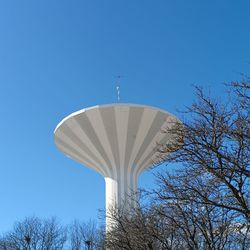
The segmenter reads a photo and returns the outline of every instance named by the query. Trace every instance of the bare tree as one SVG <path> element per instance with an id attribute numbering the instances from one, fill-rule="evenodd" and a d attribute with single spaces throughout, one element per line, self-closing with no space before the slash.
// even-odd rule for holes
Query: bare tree
<path id="1" fill-rule="evenodd" d="M 125 205 L 121 207 L 110 209 L 108 214 L 112 222 L 112 226 L 106 233 L 106 245 L 107 249 L 124 249 L 135 250 L 146 249 L 150 250 L 157 249 L 177 249 L 175 250 L 184 249 L 189 249 L 187 243 L 182 238 L 182 230 L 176 223 L 165 214 L 162 204 L 157 204 L 154 196 L 153 202 L 144 204 L 145 203 L 137 200 L 137 206 L 129 208 Z M 148 193 L 147 198 L 148 200 Z"/>
<path id="2" fill-rule="evenodd" d="M 239 233 L 239 224 L 236 223 L 238 218 L 237 214 L 229 209 L 212 205 L 206 202 L 207 199 L 223 200 L 223 196 L 216 188 L 216 183 L 206 175 L 202 175 L 197 173 L 193 173 L 190 170 L 184 169 L 171 174 L 158 174 L 158 182 L 159 186 L 155 193 L 159 208 L 158 212 L 164 217 L 166 217 L 169 225 L 174 224 L 179 230 L 179 238 L 188 245 L 184 249 L 235 249 L 231 246 L 237 241 L 238 246 L 245 246 L 244 237 L 240 237 Z M 197 190 L 199 193 L 197 196 Z"/>
<path id="3" fill-rule="evenodd" d="M 177 163 L 183 166 L 173 173 L 160 173 L 157 177 L 158 188 L 153 193 L 151 205 L 144 207 L 139 203 L 136 208 L 129 211 L 119 208 L 110 213 L 111 219 L 115 222 L 113 228 L 106 234 L 106 243 L 109 249 L 202 249 L 248 249 L 250 245 L 250 162 L 249 149 L 250 149 L 249 78 L 245 82 L 233 83 L 229 87 L 234 96 L 229 98 L 227 103 L 221 102 L 205 95 L 201 88 L 196 87 L 197 100 L 186 112 L 187 117 L 183 124 L 179 123 L 164 132 L 172 134 L 173 141 L 166 145 L 159 145 L 160 163 Z M 166 153 L 170 153 L 166 159 Z"/>
<path id="4" fill-rule="evenodd" d="M 1 249 L 12 250 L 59 250 L 63 248 L 67 239 L 67 233 L 65 228 L 59 225 L 56 219 L 54 218 L 47 220 L 42 220 L 36 217 L 29 217 L 20 222 L 16 222 L 12 231 L 6 234 L 0 239 L 0 243 Z"/>
<path id="5" fill-rule="evenodd" d="M 221 209 L 233 218 L 233 222 L 226 227 L 230 229 L 230 238 L 234 234 L 234 241 L 240 242 L 243 250 L 249 244 L 250 216 L 250 135 L 249 77 L 246 80 L 238 83 L 232 83 L 230 86 L 230 91 L 236 94 L 232 97 L 228 98 L 229 102 L 225 104 L 210 97 L 206 96 L 201 88 L 196 87 L 197 100 L 191 107 L 187 108 L 188 119 L 165 132 L 172 133 L 178 142 L 160 146 L 160 153 L 170 153 L 169 157 L 160 159 L 168 163 L 181 163 L 184 169 L 178 173 L 161 179 L 165 186 L 161 189 L 162 191 L 172 189 L 176 192 L 174 196 L 178 201 L 197 204 L 203 207 L 212 208 L 212 211 Z M 170 197 L 169 192 L 165 198 L 169 199 L 174 197 Z M 213 229 L 210 234 L 215 239 L 213 233 Z"/>
<path id="6" fill-rule="evenodd" d="M 211 98 L 204 95 L 202 89 L 196 88 L 198 100 L 187 110 L 190 120 L 185 122 L 182 126 L 178 125 L 173 129 L 166 132 L 175 134 L 176 138 L 179 138 L 179 143 L 166 145 L 161 150 L 162 153 L 169 152 L 170 156 L 163 160 L 169 163 L 182 163 L 189 169 L 210 175 L 216 184 L 216 188 L 220 190 L 223 194 L 223 200 L 207 199 L 205 203 L 229 209 L 238 213 L 242 216 L 249 222 L 250 216 L 250 206 L 249 202 L 250 194 L 250 128 L 250 110 L 241 105 L 241 101 L 243 97 L 245 104 L 249 104 L 248 96 L 237 95 L 233 103 L 224 104 L 216 101 Z M 197 190 L 196 191 L 202 198 L 202 194 Z"/>
<path id="7" fill-rule="evenodd" d="M 103 242 L 101 229 L 97 227 L 96 223 L 92 221 L 87 222 L 89 223 L 80 222 L 76 220 L 76 221 L 73 222 L 71 226 L 69 226 L 69 231 L 70 245 L 72 250 L 80 250 L 85 249 L 89 250 L 102 249 L 102 242 Z"/>
<path id="8" fill-rule="evenodd" d="M 230 84 L 230 86 L 232 86 L 234 91 L 238 97 L 240 102 L 238 105 L 239 105 L 245 109 L 249 109 L 250 107 L 250 97 L 249 93 L 250 89 L 250 77 L 246 75 L 243 75 L 244 79 L 243 80 L 239 82 L 240 81 L 235 81 Z"/>
<path id="9" fill-rule="evenodd" d="M 131 209 L 113 208 L 109 214 L 113 222 L 113 227 L 106 233 L 106 245 L 108 249 L 128 249 L 132 250 L 139 249 L 155 249 L 182 250 L 209 249 L 214 250 L 221 249 L 234 249 L 235 243 L 239 246 L 242 242 L 242 238 L 239 233 L 235 233 L 238 226 L 234 221 L 234 214 L 227 209 L 213 206 L 208 204 L 204 204 L 193 201 L 192 192 L 181 185 L 188 180 L 185 176 L 167 174 L 158 176 L 158 182 L 159 186 L 158 190 L 153 192 L 152 203 L 142 206 L 139 201 L 136 207 Z M 206 189 L 207 195 L 211 195 L 213 190 Z"/>
<path id="10" fill-rule="evenodd" d="M 106 247 L 109 249 L 125 249 L 129 250 L 136 249 L 140 250 L 141 249 L 155 249 L 157 243 L 152 234 L 154 232 L 153 227 L 156 223 L 156 217 L 152 216 L 149 216 L 150 211 L 143 210 L 142 208 L 138 207 L 134 209 L 129 210 L 119 207 L 121 208 L 114 208 L 109 210 L 109 215 L 112 220 L 112 228 L 106 232 Z M 149 233 L 150 230 L 152 233 Z"/>

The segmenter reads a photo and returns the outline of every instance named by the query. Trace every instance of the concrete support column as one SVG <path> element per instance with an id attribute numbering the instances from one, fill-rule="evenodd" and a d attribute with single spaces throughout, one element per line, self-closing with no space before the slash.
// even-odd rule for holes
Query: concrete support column
<path id="1" fill-rule="evenodd" d="M 118 178 L 110 177 L 105 177 L 106 191 L 106 229 L 108 230 L 113 224 L 111 218 L 110 220 L 109 212 L 113 209 L 121 208 L 125 209 L 129 209 L 133 208 L 136 204 L 137 179 L 137 176 L 130 173 L 126 173 L 125 175 L 118 174 Z"/>

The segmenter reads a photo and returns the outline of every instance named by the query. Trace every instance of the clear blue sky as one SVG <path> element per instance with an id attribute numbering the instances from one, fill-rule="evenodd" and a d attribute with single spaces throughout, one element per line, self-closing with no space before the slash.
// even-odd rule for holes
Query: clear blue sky
<path id="1" fill-rule="evenodd" d="M 31 215 L 42 217 L 58 216 L 65 224 L 76 218 L 86 220 L 97 217 L 98 209 L 104 207 L 104 181 L 101 176 L 66 157 L 56 149 L 53 140 L 53 131 L 59 121 L 71 112 L 93 105 L 116 102 L 115 77 L 120 74 L 124 76 L 121 82 L 121 101 L 155 106 L 176 114 L 176 109 L 190 104 L 194 97 L 192 84 L 197 84 L 213 89 L 219 96 L 222 89 L 222 83 L 240 78 L 240 72 L 249 73 L 250 49 L 250 1 L 220 0 L 205 1 L 195 0 L 155 0 L 45 0 L 0 0 L 0 139 L 0 232 L 10 229 L 15 221 Z M 147 171 L 140 179 L 140 187 L 149 188 L 154 185 L 152 174 Z"/>

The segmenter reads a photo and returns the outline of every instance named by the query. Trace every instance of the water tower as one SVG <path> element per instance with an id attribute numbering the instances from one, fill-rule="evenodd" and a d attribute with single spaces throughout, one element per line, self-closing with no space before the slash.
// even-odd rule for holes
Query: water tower
<path id="1" fill-rule="evenodd" d="M 164 111 L 157 108 L 147 106 L 131 104 L 112 104 L 87 108 L 73 113 L 62 120 L 55 129 L 55 142 L 58 148 L 69 157 L 90 168 L 98 172 L 105 178 L 106 188 L 106 212 L 108 208 L 121 205 L 125 198 L 136 192 L 137 188 L 137 179 L 141 172 L 153 164 L 158 158 L 157 146 L 168 143 L 172 138 L 171 134 L 161 132 L 174 125 L 178 120 L 174 116 Z M 107 219 L 107 228 L 110 222 Z"/>

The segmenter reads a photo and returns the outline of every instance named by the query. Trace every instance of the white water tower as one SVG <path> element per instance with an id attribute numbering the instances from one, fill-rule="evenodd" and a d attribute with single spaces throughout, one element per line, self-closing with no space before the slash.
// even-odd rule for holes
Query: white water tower
<path id="1" fill-rule="evenodd" d="M 105 178 L 106 188 L 106 213 L 110 207 L 120 206 L 127 196 L 129 196 L 137 191 L 137 183 L 138 177 L 143 171 L 154 163 L 159 155 L 157 151 L 157 146 L 168 143 L 172 139 L 171 134 L 162 132 L 172 126 L 179 120 L 172 115 L 164 111 L 157 108 L 147 106 L 131 104 L 112 104 L 87 108 L 73 113 L 62 120 L 55 129 L 55 142 L 58 148 L 69 157 L 90 168 L 98 172 Z M 109 226 L 109 220 L 107 220 L 107 229 Z"/>

